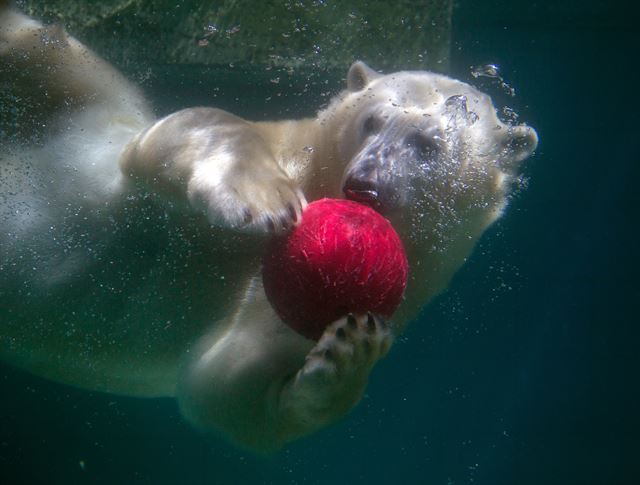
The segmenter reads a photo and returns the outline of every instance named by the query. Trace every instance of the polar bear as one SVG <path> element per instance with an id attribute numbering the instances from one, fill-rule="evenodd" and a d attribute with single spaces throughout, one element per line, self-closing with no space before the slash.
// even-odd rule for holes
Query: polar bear
<path id="1" fill-rule="evenodd" d="M 502 214 L 521 162 L 536 149 L 537 133 L 527 125 L 507 126 L 500 121 L 489 97 L 463 82 L 427 71 L 380 74 L 358 61 L 347 72 L 346 88 L 312 119 L 251 122 L 215 108 L 191 107 L 158 120 L 140 91 L 111 66 L 58 27 L 47 27 L 15 10 L 4 6 L 0 11 L 1 78 L 20 111 L 16 124 L 2 126 L 0 173 L 0 356 L 7 362 L 47 378 L 90 389 L 142 397 L 175 396 L 185 417 L 198 427 L 216 431 L 240 445 L 257 450 L 275 450 L 340 418 L 359 402 L 374 364 L 383 357 L 402 328 L 435 294 L 444 289 L 483 232 Z M 261 250 L 272 233 L 285 231 L 299 220 L 307 202 L 323 197 L 349 198 L 374 207 L 392 222 L 406 245 L 411 275 L 402 305 L 390 323 L 373 314 L 347 315 L 330 325 L 317 342 L 306 339 L 281 322 L 266 299 L 259 276 Z"/>

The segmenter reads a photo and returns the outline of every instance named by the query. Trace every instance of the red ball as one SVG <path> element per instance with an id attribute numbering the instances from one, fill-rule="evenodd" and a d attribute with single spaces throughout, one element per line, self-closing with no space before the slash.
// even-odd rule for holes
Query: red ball
<path id="1" fill-rule="evenodd" d="M 389 318 L 401 302 L 408 275 L 408 263 L 402 242 L 388 220 L 371 208 L 349 200 L 322 199 L 308 204 L 300 222 L 290 234 L 273 240 L 263 259 L 263 283 L 267 297 L 282 320 L 305 337 L 318 341 L 327 325 L 349 313 L 361 314 L 368 311 Z"/>

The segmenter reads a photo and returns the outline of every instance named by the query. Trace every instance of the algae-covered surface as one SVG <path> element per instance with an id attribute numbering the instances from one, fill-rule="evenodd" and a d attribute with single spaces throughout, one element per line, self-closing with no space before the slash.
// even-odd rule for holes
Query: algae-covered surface
<path id="1" fill-rule="evenodd" d="M 76 36 L 120 66 L 135 64 L 175 64 L 232 65 L 250 63 L 294 69 L 301 66 L 321 68 L 345 67 L 358 58 L 382 69 L 398 64 L 414 68 L 445 69 L 449 51 L 452 0 L 394 1 L 340 0 L 273 0 L 269 1 L 231 0 L 214 1 L 188 0 L 182 2 L 145 0 L 108 0 L 97 2 L 28 0 L 19 3 L 30 13 L 51 22 L 59 22 Z"/>

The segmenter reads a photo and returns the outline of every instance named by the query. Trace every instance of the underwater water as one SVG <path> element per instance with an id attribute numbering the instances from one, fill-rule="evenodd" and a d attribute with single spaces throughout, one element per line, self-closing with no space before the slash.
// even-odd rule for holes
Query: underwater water
<path id="1" fill-rule="evenodd" d="M 637 223 L 639 169 L 636 102 L 637 69 L 632 51 L 637 31 L 631 19 L 602 2 L 480 2 L 461 0 L 454 11 L 451 75 L 475 83 L 469 67 L 489 62 L 500 65 L 503 78 L 518 93 L 513 99 L 496 83 L 481 84 L 499 104 L 513 108 L 541 136 L 537 154 L 525 163 L 526 187 L 515 195 L 505 216 L 488 231 L 447 292 L 430 304 L 374 372 L 365 398 L 348 417 L 270 457 L 256 456 L 192 429 L 182 420 L 172 399 L 145 400 L 88 392 L 42 380 L 7 366 L 0 367 L 0 483 L 284 484 L 629 484 L 640 483 L 637 461 L 639 421 L 637 363 L 638 322 Z M 167 112 L 187 104 L 212 103 L 250 118 L 252 100 L 264 99 L 264 90 L 226 96 L 223 88 L 215 100 L 202 88 L 201 73 L 184 70 L 172 83 L 158 78 L 147 87 Z M 284 100 L 282 115 L 312 114 L 324 101 L 312 97 Z M 336 78 L 323 90 L 338 90 Z M 221 81 L 233 90 L 233 78 Z"/>

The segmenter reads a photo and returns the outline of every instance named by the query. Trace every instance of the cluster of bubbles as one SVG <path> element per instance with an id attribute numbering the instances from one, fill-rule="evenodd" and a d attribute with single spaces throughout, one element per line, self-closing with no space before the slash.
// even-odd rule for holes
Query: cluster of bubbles
<path id="1" fill-rule="evenodd" d="M 484 64 L 477 66 L 471 66 L 470 73 L 474 79 L 484 79 L 489 81 L 492 86 L 497 86 L 498 89 L 509 97 L 514 98 L 516 94 L 515 89 L 506 82 L 500 72 L 499 66 L 495 64 Z M 498 115 L 503 122 L 509 126 L 517 124 L 519 116 L 517 112 L 513 108 L 506 106 L 499 110 Z"/>
<path id="2" fill-rule="evenodd" d="M 450 239 L 450 227 L 460 224 L 460 217 L 456 208 L 457 194 L 466 189 L 464 182 L 459 178 L 461 157 L 463 149 L 459 134 L 460 130 L 476 122 L 478 117 L 467 111 L 467 98 L 463 95 L 456 95 L 447 99 L 443 112 L 445 131 L 441 136 L 437 135 L 446 149 L 435 151 L 426 163 L 419 163 L 412 166 L 409 175 L 410 180 L 417 181 L 412 188 L 412 198 L 415 204 L 412 216 L 410 237 L 415 241 L 429 241 L 431 252 L 441 252 L 447 247 Z"/>
<path id="3" fill-rule="evenodd" d="M 447 125 L 448 129 L 454 130 L 463 125 L 468 126 L 475 124 L 479 117 L 475 112 L 468 110 L 467 103 L 467 97 L 463 95 L 452 95 L 445 102 L 445 112 L 449 118 Z"/>
<path id="4" fill-rule="evenodd" d="M 470 71 L 472 76 L 475 78 L 487 78 L 491 80 L 494 80 L 503 91 L 505 93 L 511 97 L 515 97 L 515 89 L 508 84 L 501 75 L 499 66 L 492 64 L 485 64 L 478 66 L 472 66 Z"/>

